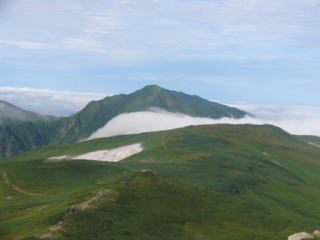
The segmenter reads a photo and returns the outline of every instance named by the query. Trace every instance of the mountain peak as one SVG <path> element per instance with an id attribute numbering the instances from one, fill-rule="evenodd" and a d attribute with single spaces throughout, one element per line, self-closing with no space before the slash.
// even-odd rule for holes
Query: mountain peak
<path id="1" fill-rule="evenodd" d="M 147 85 L 143 88 L 141 89 L 164 89 L 159 86 L 160 85 L 153 84 L 149 84 L 151 85 Z"/>
<path id="2" fill-rule="evenodd" d="M 54 143 L 64 143 L 81 140 L 87 138 L 98 129 L 102 127 L 113 118 L 121 114 L 126 113 L 149 111 L 150 109 L 155 108 L 161 109 L 170 112 L 179 113 L 195 117 L 203 117 L 217 119 L 224 117 L 237 118 L 242 118 L 247 114 L 244 111 L 207 100 L 197 96 L 190 95 L 180 92 L 169 90 L 156 85 L 147 85 L 147 86 L 130 94 L 124 94 L 111 97 L 107 97 L 100 101 L 92 102 L 79 112 L 72 116 L 63 120 L 60 126 L 59 132 L 54 139 Z"/>
<path id="3" fill-rule="evenodd" d="M 163 88 L 158 85 L 154 84 L 150 85 L 147 85 L 144 87 L 132 93 L 134 95 L 141 95 L 141 94 L 145 96 L 155 96 L 161 94 L 163 92 L 165 92 L 170 91 L 170 90 Z"/>
<path id="4" fill-rule="evenodd" d="M 167 90 L 155 84 L 151 84 L 153 85 L 148 85 L 137 91 L 150 92 L 155 92 L 163 90 Z"/>

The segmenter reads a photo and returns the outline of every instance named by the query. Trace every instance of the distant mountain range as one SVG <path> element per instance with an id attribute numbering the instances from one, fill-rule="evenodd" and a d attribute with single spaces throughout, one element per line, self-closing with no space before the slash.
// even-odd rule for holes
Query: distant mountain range
<path id="1" fill-rule="evenodd" d="M 70 117 L 64 118 L 57 118 L 45 116 L 24 110 L 4 101 L 0 101 L 0 157 L 5 157 L 50 144 L 69 143 L 78 141 L 87 138 L 98 129 L 102 127 L 113 118 L 120 114 L 141 111 L 147 111 L 152 108 L 160 108 L 167 111 L 181 113 L 196 117 L 207 117 L 216 119 L 224 117 L 237 118 L 243 118 L 247 113 L 241 110 L 217 103 L 209 101 L 200 97 L 179 92 L 168 90 L 155 85 L 150 85 L 130 94 L 120 94 L 105 98 L 99 101 L 92 101 L 82 110 Z"/>
<path id="2" fill-rule="evenodd" d="M 5 124 L 9 124 L 13 122 L 20 123 L 27 122 L 44 121 L 49 120 L 49 121 L 53 119 L 53 117 L 45 116 L 29 111 L 20 108 L 16 106 L 5 101 L 0 101 L 0 124 L 4 125 Z"/>

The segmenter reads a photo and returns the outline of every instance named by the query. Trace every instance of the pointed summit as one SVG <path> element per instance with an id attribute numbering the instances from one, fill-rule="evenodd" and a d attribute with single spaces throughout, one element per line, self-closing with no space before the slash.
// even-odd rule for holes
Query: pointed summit
<path id="1" fill-rule="evenodd" d="M 148 85 L 134 92 L 133 94 L 138 94 L 136 93 L 141 94 L 141 93 L 145 94 L 155 94 L 159 93 L 163 91 L 170 91 L 166 89 L 159 86 L 155 84 L 151 84 L 153 85 Z"/>
<path id="2" fill-rule="evenodd" d="M 141 89 L 139 90 L 156 90 L 165 89 L 161 87 L 160 86 L 155 84 L 154 84 L 150 84 L 152 85 L 147 85 Z"/>

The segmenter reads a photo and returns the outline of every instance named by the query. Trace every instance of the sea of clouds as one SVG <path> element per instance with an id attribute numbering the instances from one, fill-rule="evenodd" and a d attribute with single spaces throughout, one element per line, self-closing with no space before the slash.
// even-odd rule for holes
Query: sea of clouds
<path id="1" fill-rule="evenodd" d="M 258 105 L 239 104 L 231 106 L 237 107 L 246 111 L 252 115 L 241 119 L 227 118 L 216 119 L 193 117 L 178 113 L 167 112 L 159 109 L 151 109 L 150 111 L 127 113 L 116 116 L 103 127 L 94 132 L 89 138 L 90 139 L 120 135 L 133 134 L 147 132 L 151 132 L 179 128 L 192 125 L 215 124 L 255 124 L 259 125 L 266 124 L 271 124 L 279 127 L 287 131 L 292 134 L 305 135 L 316 135 L 320 136 L 320 107 L 306 106 L 286 106 Z"/>
<path id="2" fill-rule="evenodd" d="M 29 88 L 25 87 L 21 88 L 15 87 L 8 87 L 0 86 L 0 99 L 8 102 L 18 106 L 22 108 L 42 114 L 63 117 L 71 115 L 82 109 L 84 107 L 92 100 L 99 100 L 105 97 L 107 94 L 99 93 L 82 92 L 62 91 L 58 91 L 50 89 L 45 89 Z"/>

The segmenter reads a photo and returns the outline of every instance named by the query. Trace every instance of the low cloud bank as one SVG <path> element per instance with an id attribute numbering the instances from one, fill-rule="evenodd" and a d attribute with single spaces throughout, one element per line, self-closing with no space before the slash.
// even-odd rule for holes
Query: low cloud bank
<path id="1" fill-rule="evenodd" d="M 233 105 L 233 106 L 253 114 L 255 117 L 255 119 L 259 119 L 260 122 L 264 124 L 271 124 L 280 127 L 285 130 L 292 134 L 303 135 L 315 135 L 320 136 L 320 106 L 297 106 L 275 105 L 257 105 L 243 104 Z"/>
<path id="2" fill-rule="evenodd" d="M 320 120 L 320 107 L 298 106 L 268 106 L 246 105 L 234 105 L 254 115 L 256 117 L 247 117 L 240 119 L 225 118 L 217 119 L 192 117 L 187 115 L 162 111 L 152 111 L 128 113 L 119 115 L 108 122 L 105 126 L 98 130 L 89 137 L 88 140 L 98 138 L 120 135 L 133 134 L 147 132 L 151 132 L 179 128 L 191 125 L 216 124 L 255 124 L 259 125 L 264 124 L 271 124 L 280 127 L 292 134 L 305 135 L 316 135 L 320 136 L 320 128 L 319 124 Z"/>
<path id="3" fill-rule="evenodd" d="M 68 116 L 78 111 L 84 107 L 87 103 L 93 100 L 99 100 L 105 97 L 107 95 L 100 93 L 81 92 L 61 91 L 57 91 L 49 89 L 22 88 L 12 87 L 0 87 L 0 100 L 4 100 L 27 110 L 30 110 L 41 114 L 57 116 Z"/>

